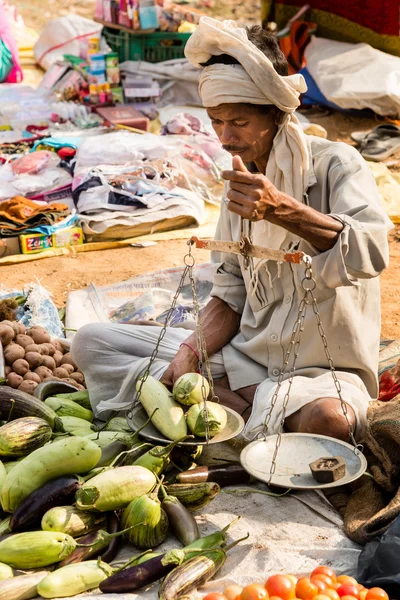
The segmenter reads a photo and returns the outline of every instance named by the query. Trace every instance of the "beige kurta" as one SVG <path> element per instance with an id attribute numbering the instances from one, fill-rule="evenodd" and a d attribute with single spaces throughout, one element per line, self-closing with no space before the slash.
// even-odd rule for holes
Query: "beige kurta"
<path id="1" fill-rule="evenodd" d="M 336 143 L 310 136 L 309 142 L 313 163 L 306 203 L 323 214 L 329 214 L 343 222 L 344 227 L 335 245 L 331 250 L 320 252 L 303 240 L 299 240 L 298 249 L 313 257 L 313 272 L 317 285 L 315 294 L 336 369 L 358 375 L 366 387 L 370 396 L 376 398 L 378 391 L 377 373 L 380 332 L 380 293 L 378 276 L 388 264 L 388 249 L 387 234 L 392 225 L 381 207 L 375 182 L 368 166 L 356 150 L 343 143 Z M 223 350 L 223 358 L 232 391 L 268 380 L 277 381 L 297 315 L 298 307 L 302 296 L 301 281 L 305 267 L 282 263 L 278 274 L 278 264 L 269 260 L 268 269 L 261 268 L 256 293 L 251 293 L 250 272 L 244 269 L 242 256 L 214 252 L 215 275 L 212 296 L 221 298 L 242 316 L 239 332 Z M 325 374 L 328 364 L 312 310 L 308 310 L 296 374 L 313 378 Z M 239 241 L 240 237 L 240 218 L 223 203 L 215 239 Z"/>

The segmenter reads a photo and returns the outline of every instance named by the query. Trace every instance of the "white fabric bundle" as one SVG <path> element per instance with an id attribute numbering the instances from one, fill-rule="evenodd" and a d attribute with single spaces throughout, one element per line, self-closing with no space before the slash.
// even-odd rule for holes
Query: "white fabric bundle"
<path id="1" fill-rule="evenodd" d="M 238 27 L 234 21 L 221 22 L 209 17 L 201 17 L 198 28 L 187 43 L 185 53 L 190 63 L 199 68 L 213 56 L 227 54 L 239 61 L 240 65 L 226 65 L 218 64 L 203 68 L 199 83 L 199 91 L 205 108 L 211 108 L 227 103 L 244 103 L 260 105 L 275 105 L 286 114 L 274 139 L 265 174 L 277 189 L 302 202 L 308 187 L 308 174 L 310 166 L 310 158 L 305 135 L 294 112 L 299 105 L 299 95 L 307 89 L 304 79 L 301 75 L 281 76 L 276 72 L 270 60 L 248 39 L 246 30 Z M 280 227 L 264 221 L 253 224 L 253 243 L 278 249 L 287 245 L 295 239 L 287 231 Z"/>

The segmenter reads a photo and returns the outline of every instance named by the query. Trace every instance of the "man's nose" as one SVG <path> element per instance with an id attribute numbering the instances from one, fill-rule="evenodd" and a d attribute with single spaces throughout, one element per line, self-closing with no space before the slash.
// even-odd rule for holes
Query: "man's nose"
<path id="1" fill-rule="evenodd" d="M 228 145 L 238 141 L 238 139 L 233 130 L 233 129 L 230 124 L 224 124 L 221 129 L 220 132 L 220 140 L 223 146 L 224 145 Z"/>

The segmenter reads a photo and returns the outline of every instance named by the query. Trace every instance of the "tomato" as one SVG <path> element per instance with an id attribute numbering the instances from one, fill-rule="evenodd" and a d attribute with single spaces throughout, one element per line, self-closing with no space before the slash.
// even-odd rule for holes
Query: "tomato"
<path id="1" fill-rule="evenodd" d="M 328 588 L 328 586 L 325 582 L 320 579 L 315 579 L 314 577 L 312 578 L 311 579 L 312 583 L 317 586 L 318 590 L 318 593 L 323 593 L 324 590 Z"/>
<path id="2" fill-rule="evenodd" d="M 360 600 L 366 600 L 366 597 L 368 593 L 368 590 L 366 589 L 361 591 L 360 592 Z"/>
<path id="3" fill-rule="evenodd" d="M 341 596 L 342 600 L 357 600 L 359 599 L 354 596 L 350 595 L 345 595 L 347 596 Z"/>
<path id="4" fill-rule="evenodd" d="M 335 589 L 329 588 L 323 591 L 323 595 L 329 596 L 331 599 L 332 600 L 340 600 L 340 597 Z"/>
<path id="5" fill-rule="evenodd" d="M 336 580 L 336 575 L 334 571 L 330 568 L 326 566 L 320 566 L 315 568 L 311 574 L 311 577 L 318 574 L 322 574 L 328 576 L 334 583 Z"/>
<path id="6" fill-rule="evenodd" d="M 226 596 L 224 594 L 212 592 L 203 597 L 203 599 L 201 600 L 227 600 Z"/>
<path id="7" fill-rule="evenodd" d="M 240 595 L 240 600 L 268 600 L 269 596 L 267 591 L 264 586 L 260 584 L 254 583 L 244 587 Z"/>
<path id="8" fill-rule="evenodd" d="M 283 600 L 290 600 L 295 597 L 295 586 L 292 580 L 288 577 L 284 575 L 277 574 L 270 577 L 265 583 L 265 587 L 268 592 L 269 596 L 277 596 Z"/>
<path id="9" fill-rule="evenodd" d="M 298 578 L 296 576 L 289 574 L 285 575 L 294 583 L 295 586 L 297 584 Z"/>
<path id="10" fill-rule="evenodd" d="M 305 577 L 298 580 L 295 590 L 296 594 L 296 598 L 303 600 L 311 600 L 317 595 L 319 591 L 316 585 L 308 578 Z"/>
<path id="11" fill-rule="evenodd" d="M 325 574 L 314 574 L 316 575 L 311 575 L 311 578 L 312 580 L 317 579 L 323 581 L 328 587 L 332 586 L 334 582 L 333 582 L 332 578 L 331 578 Z"/>
<path id="12" fill-rule="evenodd" d="M 354 596 L 355 598 L 359 598 L 359 593 L 358 585 L 348 584 L 343 584 L 338 588 L 337 592 L 340 597 L 347 596 Z"/>
<path id="13" fill-rule="evenodd" d="M 388 594 L 381 588 L 371 588 L 368 592 L 366 596 L 366 600 L 388 600 Z"/>
<path id="14" fill-rule="evenodd" d="M 313 599 L 316 600 L 329 600 L 329 597 L 323 594 L 319 594 Z"/>
<path id="15" fill-rule="evenodd" d="M 243 587 L 238 585 L 234 584 L 229 586 L 228 586 L 224 589 L 223 594 L 227 599 L 228 600 L 236 600 L 236 598 L 241 594 Z"/>
<path id="16" fill-rule="evenodd" d="M 352 577 L 344 575 L 341 575 L 337 577 L 337 583 L 344 584 L 348 584 L 357 586 L 358 584 L 357 580 Z"/>

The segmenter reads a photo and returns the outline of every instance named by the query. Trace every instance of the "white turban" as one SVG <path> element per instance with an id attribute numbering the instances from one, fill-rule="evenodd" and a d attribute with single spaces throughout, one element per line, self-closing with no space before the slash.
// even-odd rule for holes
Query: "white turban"
<path id="1" fill-rule="evenodd" d="M 274 139 L 265 174 L 279 190 L 302 202 L 308 187 L 308 177 L 310 166 L 310 158 L 306 138 L 297 118 L 293 113 L 300 104 L 299 95 L 308 89 L 302 75 L 281 76 L 276 72 L 270 60 L 248 39 L 246 29 L 237 27 L 235 21 L 225 21 L 221 22 L 209 17 L 201 17 L 198 28 L 188 40 L 185 51 L 186 56 L 190 63 L 199 68 L 213 56 L 226 54 L 235 58 L 241 64 L 237 65 L 217 64 L 203 68 L 199 82 L 199 91 L 204 107 L 211 108 L 227 103 L 244 103 L 260 105 L 273 104 L 286 114 Z M 256 228 L 262 236 L 264 246 L 279 248 L 290 241 L 288 232 L 281 227 L 267 224 L 267 227 L 254 227 L 254 243 L 260 243 L 256 239 Z"/>

